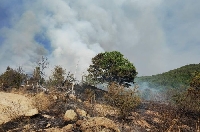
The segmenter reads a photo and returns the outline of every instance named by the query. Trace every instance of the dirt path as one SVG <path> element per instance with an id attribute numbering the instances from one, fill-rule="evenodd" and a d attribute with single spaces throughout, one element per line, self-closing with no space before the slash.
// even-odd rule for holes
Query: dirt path
<path id="1" fill-rule="evenodd" d="M 23 115 L 24 115 L 31 110 L 35 108 L 33 106 L 32 104 L 32 100 L 29 98 L 22 95 L 17 94 L 9 93 L 0 92 L 0 124 L 10 121 L 10 120 L 20 116 Z"/>

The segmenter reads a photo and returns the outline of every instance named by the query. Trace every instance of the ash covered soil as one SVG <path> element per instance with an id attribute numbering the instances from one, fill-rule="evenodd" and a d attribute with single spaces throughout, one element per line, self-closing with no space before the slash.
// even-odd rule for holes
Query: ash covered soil
<path id="1" fill-rule="evenodd" d="M 193 113 L 183 113 L 178 110 L 169 104 L 165 104 L 160 102 L 142 102 L 129 116 L 126 120 L 121 120 L 118 115 L 118 109 L 104 103 L 103 96 L 106 91 L 101 90 L 91 86 L 86 86 L 82 87 L 77 85 L 75 89 L 76 96 L 73 96 L 65 91 L 65 89 L 53 89 L 48 92 L 49 93 L 39 92 L 36 93 L 28 89 L 24 90 L 17 90 L 14 92 L 0 92 L 0 132 L 5 132 L 38 131 L 57 132 L 61 131 L 66 132 L 96 132 L 100 131 L 111 132 L 144 132 L 148 131 L 155 132 L 170 131 L 193 132 L 197 131 L 199 126 L 198 115 Z M 91 89 L 95 94 L 95 100 L 87 100 L 84 92 L 85 88 Z M 69 115 L 66 114 L 68 110 L 72 111 Z M 73 117 L 73 113 L 74 112 L 75 116 Z"/>

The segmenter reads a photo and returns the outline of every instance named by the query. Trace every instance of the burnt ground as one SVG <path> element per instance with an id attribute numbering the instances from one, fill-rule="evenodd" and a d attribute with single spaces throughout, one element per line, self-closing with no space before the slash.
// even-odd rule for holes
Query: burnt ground
<path id="1" fill-rule="evenodd" d="M 169 104 L 165 104 L 161 102 L 155 102 L 145 101 L 140 104 L 130 115 L 126 120 L 122 120 L 116 116 L 105 116 L 111 119 L 119 125 L 121 131 L 127 132 L 132 131 L 144 132 L 148 131 L 155 132 L 171 131 L 192 132 L 196 132 L 199 128 L 200 122 L 198 122 L 200 115 L 199 113 L 187 112 L 182 111 L 173 106 Z M 85 107 L 82 102 L 79 102 L 71 100 L 67 98 L 61 98 L 54 102 L 48 110 L 44 111 L 40 111 L 39 114 L 35 115 L 31 117 L 20 117 L 16 119 L 10 121 L 0 126 L 0 132 L 13 131 L 11 132 L 32 131 L 45 131 L 44 129 L 55 127 L 61 128 L 69 124 L 74 124 L 74 128 L 73 131 L 80 132 L 80 128 L 76 124 L 75 122 L 67 122 L 62 119 L 66 110 L 79 108 L 84 110 L 88 112 L 92 117 L 97 115 L 92 109 L 88 109 L 88 107 Z M 76 94 L 78 98 L 84 101 L 86 100 L 84 92 L 85 88 L 90 89 L 95 92 L 97 104 L 103 102 L 103 97 L 106 91 L 97 88 L 92 86 L 79 86 L 77 85 L 74 89 Z M 60 94 L 64 92 L 61 89 Z M 82 116 L 77 118 L 82 119 Z"/>

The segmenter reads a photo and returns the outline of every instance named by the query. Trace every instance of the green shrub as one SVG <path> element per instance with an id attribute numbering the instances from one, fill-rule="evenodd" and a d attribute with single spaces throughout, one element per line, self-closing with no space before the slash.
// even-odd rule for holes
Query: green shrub
<path id="1" fill-rule="evenodd" d="M 188 112 L 192 112 L 199 113 L 200 111 L 200 92 L 194 89 L 194 88 L 190 88 L 185 91 L 181 93 L 179 93 L 173 96 L 173 99 L 178 108 L 182 110 L 183 111 Z"/>
<path id="2" fill-rule="evenodd" d="M 11 68 L 8 66 L 6 70 L 3 74 L 0 75 L 0 83 L 2 84 L 3 88 L 7 88 L 12 87 L 18 88 L 20 87 L 22 82 L 26 79 L 26 75 L 23 73 L 18 70 L 20 69 L 15 70 Z"/>
<path id="3" fill-rule="evenodd" d="M 187 111 L 198 113 L 200 113 L 200 75 L 199 73 L 197 74 L 191 79 L 190 84 L 190 88 L 189 88 L 185 91 L 177 94 L 175 95 L 174 95 L 173 99 L 178 107 L 178 108 L 182 110 Z"/>
<path id="4" fill-rule="evenodd" d="M 126 118 L 130 113 L 131 112 L 139 105 L 141 101 L 139 96 L 137 94 L 136 88 L 132 89 L 127 89 L 123 86 L 119 85 L 116 83 L 111 83 L 108 87 L 108 92 L 104 97 L 106 101 L 109 105 L 113 106 L 119 109 L 119 115 L 122 119 L 126 119 Z"/>

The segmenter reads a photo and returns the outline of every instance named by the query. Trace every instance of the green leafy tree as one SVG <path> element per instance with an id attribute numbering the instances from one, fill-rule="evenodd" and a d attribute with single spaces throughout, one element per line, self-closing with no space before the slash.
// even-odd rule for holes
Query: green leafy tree
<path id="1" fill-rule="evenodd" d="M 44 70 L 47 68 L 48 68 L 49 63 L 46 57 L 42 56 L 42 58 L 37 62 L 37 66 L 35 68 L 33 72 L 33 76 L 29 79 L 30 84 L 34 83 L 32 84 L 36 85 L 38 82 L 41 87 L 45 82 L 45 74 Z"/>
<path id="2" fill-rule="evenodd" d="M 54 85 L 58 86 L 62 86 L 63 83 L 65 78 L 66 70 L 64 69 L 60 66 L 55 66 L 52 76 L 51 80 L 53 84 Z"/>
<path id="3" fill-rule="evenodd" d="M 33 74 L 33 79 L 37 82 L 39 82 L 41 79 L 42 78 L 40 72 L 40 67 L 35 67 Z"/>
<path id="4" fill-rule="evenodd" d="M 186 87 L 190 86 L 190 80 L 193 79 L 195 71 L 196 72 L 200 72 L 200 63 L 198 64 L 192 64 L 186 65 L 176 69 L 168 71 L 169 72 L 163 72 L 165 73 L 150 76 L 146 76 L 138 77 L 135 79 L 135 83 L 136 82 L 139 84 L 144 82 L 148 82 L 149 87 L 164 89 L 172 88 L 177 89 L 179 87 Z"/>
<path id="5" fill-rule="evenodd" d="M 200 73 L 196 72 L 194 77 L 192 78 L 190 82 L 190 86 L 197 90 L 198 91 L 200 91 Z"/>
<path id="6" fill-rule="evenodd" d="M 13 69 L 8 66 L 6 70 L 0 77 L 0 81 L 2 84 L 4 88 L 12 87 L 19 88 L 24 80 L 26 79 L 26 76 L 23 72 L 22 68 L 20 67 L 15 70 Z"/>
<path id="7" fill-rule="evenodd" d="M 25 72 L 21 66 L 19 66 L 16 70 L 17 73 L 20 74 L 20 78 L 19 79 L 21 83 L 26 82 L 28 78 L 27 74 L 25 74 Z"/>
<path id="8" fill-rule="evenodd" d="M 100 53 L 98 54 L 93 58 L 92 59 L 92 63 L 89 67 L 88 70 L 89 74 L 88 76 L 93 79 L 96 83 L 102 83 L 109 82 L 107 83 L 115 82 L 121 85 L 128 86 L 126 87 L 130 86 L 130 83 L 134 83 L 134 79 L 137 74 L 136 69 L 132 63 L 127 59 L 125 59 L 123 55 L 120 52 L 116 51 L 113 51 L 111 52 Z"/>

